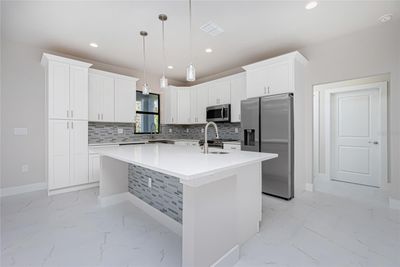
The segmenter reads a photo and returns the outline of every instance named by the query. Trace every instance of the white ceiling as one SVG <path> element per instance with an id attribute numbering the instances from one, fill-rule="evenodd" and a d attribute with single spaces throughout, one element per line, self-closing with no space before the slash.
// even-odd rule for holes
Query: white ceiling
<path id="1" fill-rule="evenodd" d="M 63 2 L 11 1 L 2 3 L 2 37 L 12 41 L 21 42 L 46 49 L 123 67 L 142 69 L 142 56 L 140 30 L 149 31 L 147 42 L 148 60 L 148 71 L 160 75 L 162 66 L 161 35 L 161 24 L 157 16 L 161 13 L 167 14 L 166 33 L 167 64 L 175 66 L 173 70 L 167 70 L 167 77 L 177 80 L 185 80 L 185 69 L 189 60 L 188 1 L 75 1 Z M 378 18 L 383 14 L 392 13 L 394 21 L 400 18 L 400 1 L 319 1 L 318 7 L 313 10 L 305 10 L 305 1 L 207 1 L 193 0 L 193 54 L 198 78 L 205 77 L 263 59 L 379 24 Z M 199 30 L 200 26 L 211 20 L 224 29 L 224 33 L 215 38 Z M 91 41 L 99 44 L 99 48 L 95 49 L 88 46 Z M 210 46 L 214 52 L 208 55 L 203 51 Z"/>

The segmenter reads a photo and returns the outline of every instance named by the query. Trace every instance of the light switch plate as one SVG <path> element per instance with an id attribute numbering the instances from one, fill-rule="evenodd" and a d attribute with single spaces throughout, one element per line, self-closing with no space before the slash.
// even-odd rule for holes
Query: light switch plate
<path id="1" fill-rule="evenodd" d="M 148 187 L 151 188 L 152 186 L 152 178 L 148 178 Z"/>
<path id="2" fill-rule="evenodd" d="M 123 134 L 123 128 L 119 128 L 117 129 L 118 133 L 119 134 Z"/>
<path id="3" fill-rule="evenodd" d="M 28 134 L 28 129 L 26 128 L 14 128 L 14 135 L 21 136 L 27 136 Z"/>

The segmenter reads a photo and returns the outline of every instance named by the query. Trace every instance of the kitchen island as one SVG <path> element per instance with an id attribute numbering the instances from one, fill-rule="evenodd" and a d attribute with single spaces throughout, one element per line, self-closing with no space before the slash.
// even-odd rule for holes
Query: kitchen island
<path id="1" fill-rule="evenodd" d="M 239 246 L 259 231 L 259 223 L 261 219 L 261 162 L 277 157 L 276 154 L 234 151 L 221 155 L 221 150 L 210 150 L 209 154 L 202 153 L 199 147 L 186 147 L 167 144 L 138 144 L 140 145 L 94 148 L 101 156 L 101 166 L 99 198 L 102 205 L 108 205 L 122 201 L 129 200 L 169 228 L 182 236 L 182 266 L 190 266 L 233 265 L 239 258 Z M 169 203 L 175 206 L 160 207 Z"/>

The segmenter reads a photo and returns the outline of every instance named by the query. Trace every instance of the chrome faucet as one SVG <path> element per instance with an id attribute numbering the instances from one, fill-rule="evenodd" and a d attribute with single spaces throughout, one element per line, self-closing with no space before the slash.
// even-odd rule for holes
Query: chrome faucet
<path id="1" fill-rule="evenodd" d="M 154 139 L 154 135 L 156 126 L 154 122 L 153 121 L 151 125 L 151 129 L 150 138 L 153 139 Z"/>
<path id="2" fill-rule="evenodd" d="M 205 127 L 205 131 L 204 146 L 204 153 L 207 154 L 208 154 L 208 127 L 209 125 L 213 125 L 215 129 L 216 134 L 216 138 L 219 139 L 218 128 L 215 122 L 210 121 L 210 122 L 207 123 Z"/>

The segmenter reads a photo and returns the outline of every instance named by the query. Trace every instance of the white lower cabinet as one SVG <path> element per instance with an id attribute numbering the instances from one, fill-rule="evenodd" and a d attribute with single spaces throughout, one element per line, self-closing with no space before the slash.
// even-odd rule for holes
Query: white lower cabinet
<path id="1" fill-rule="evenodd" d="M 48 130 L 49 128 L 48 139 L 49 137 L 48 151 L 48 186 L 49 190 L 64 188 L 66 187 L 88 183 L 88 121 L 62 120 L 49 120 Z"/>

